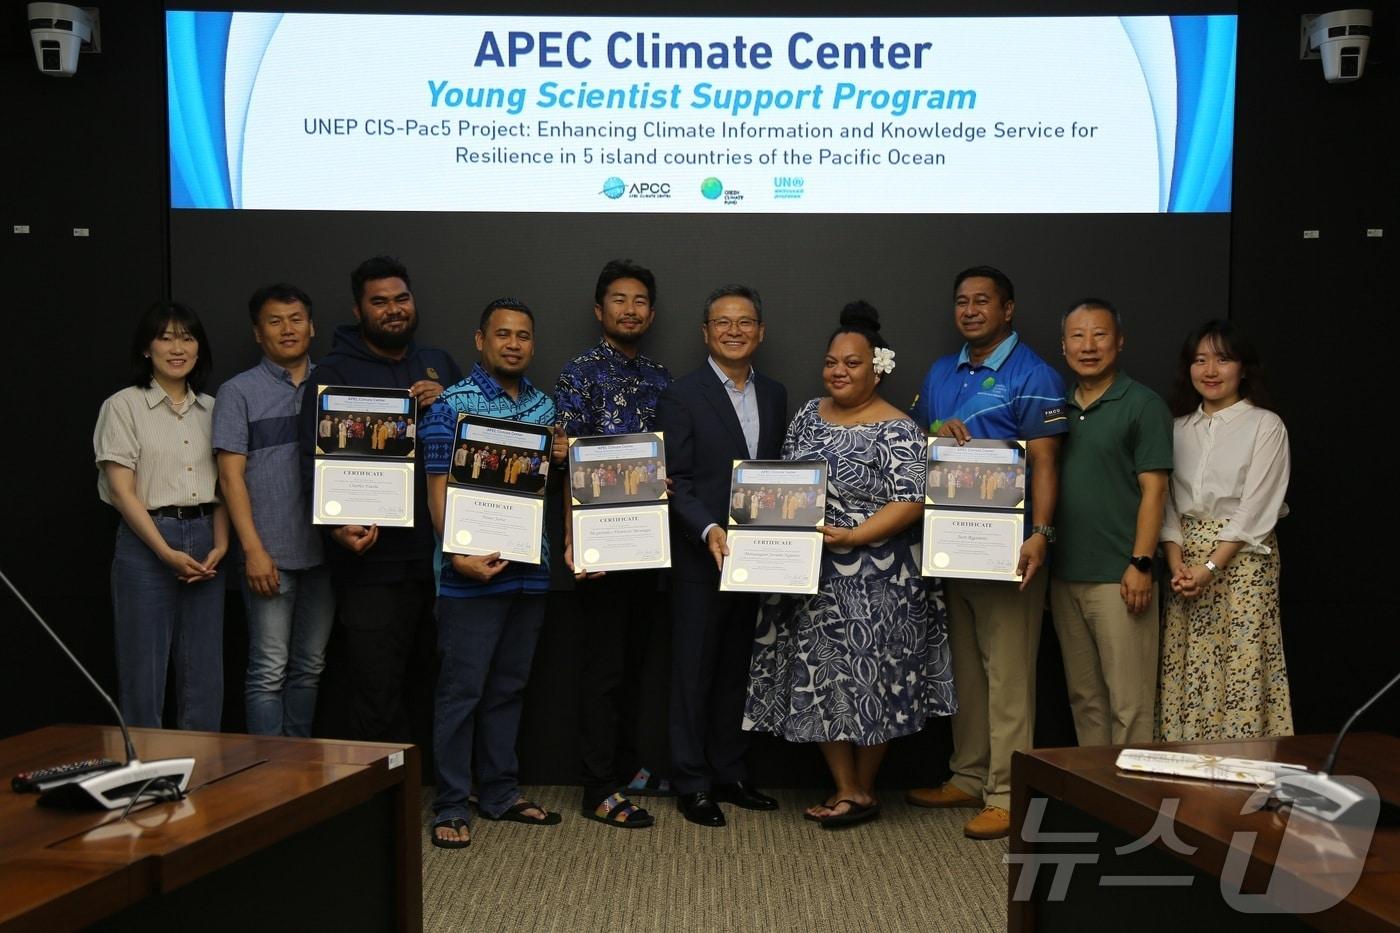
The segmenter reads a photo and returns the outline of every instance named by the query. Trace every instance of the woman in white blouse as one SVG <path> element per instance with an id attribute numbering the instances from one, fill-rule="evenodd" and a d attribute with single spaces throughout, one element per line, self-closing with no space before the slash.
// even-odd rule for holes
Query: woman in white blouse
<path id="1" fill-rule="evenodd" d="M 1173 400 L 1175 464 L 1161 537 L 1170 574 L 1163 624 L 1157 735 L 1167 741 L 1245 738 L 1293 734 L 1291 704 L 1281 637 L 1279 605 L 1279 558 L 1274 526 L 1288 512 L 1284 499 L 1289 477 L 1288 436 L 1283 422 L 1270 408 L 1257 353 L 1249 340 L 1228 321 L 1209 321 L 1193 333 L 1182 348 Z"/>

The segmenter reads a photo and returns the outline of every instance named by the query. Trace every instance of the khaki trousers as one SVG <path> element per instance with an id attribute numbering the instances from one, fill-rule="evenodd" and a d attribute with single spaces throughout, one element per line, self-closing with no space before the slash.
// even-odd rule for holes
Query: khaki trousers
<path id="1" fill-rule="evenodd" d="M 1091 746 L 1151 743 L 1153 735 L 1160 629 L 1157 586 L 1153 587 L 1149 607 L 1139 616 L 1130 615 L 1122 600 L 1119 583 L 1090 583 L 1055 580 L 1051 583 L 1051 601 L 1055 631 L 1060 643 L 1068 689 L 1079 746 Z"/>
<path id="2" fill-rule="evenodd" d="M 1042 567 L 1023 592 L 1016 583 L 954 579 L 944 580 L 954 681 L 960 709 L 952 718 L 953 752 L 950 762 L 952 784 L 965 793 L 983 798 L 985 805 L 1010 809 L 1010 760 L 1013 752 L 1028 750 L 1033 744 L 1036 685 L 1036 665 L 1049 571 Z"/>

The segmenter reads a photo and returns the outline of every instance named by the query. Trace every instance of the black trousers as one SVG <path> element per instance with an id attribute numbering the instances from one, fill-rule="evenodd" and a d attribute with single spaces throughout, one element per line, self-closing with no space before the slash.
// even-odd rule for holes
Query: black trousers
<path id="1" fill-rule="evenodd" d="M 436 662 L 435 589 L 432 579 L 413 579 L 392 583 L 356 585 L 336 583 L 337 613 L 327 653 L 327 665 L 319 707 L 321 727 L 317 733 L 328 737 L 372 741 L 415 742 L 427 752 L 431 749 L 431 715 Z"/>
<path id="2" fill-rule="evenodd" d="M 739 781 L 748 776 L 744 758 L 750 739 L 741 726 L 760 600 L 754 595 L 717 592 L 715 583 L 672 579 L 672 663 L 671 704 L 669 720 L 672 757 L 672 784 L 679 794 L 708 790 L 712 784 Z"/>
<path id="3" fill-rule="evenodd" d="M 583 796 L 584 807 L 592 807 L 627 783 L 642 764 L 639 751 L 640 686 L 649 643 L 662 614 L 658 610 L 657 571 L 643 570 L 612 573 L 576 582 L 576 593 L 583 614 L 583 625 L 578 690 Z"/>

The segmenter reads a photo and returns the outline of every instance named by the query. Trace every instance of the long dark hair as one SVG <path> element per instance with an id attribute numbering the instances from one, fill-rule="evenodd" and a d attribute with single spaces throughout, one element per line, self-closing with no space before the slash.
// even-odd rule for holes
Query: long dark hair
<path id="1" fill-rule="evenodd" d="M 197 393 L 203 390 L 212 366 L 212 352 L 202 323 L 193 310 L 187 306 L 173 301 L 159 301 L 149 307 L 140 319 L 134 332 L 129 354 L 130 384 L 143 388 L 151 387 L 153 378 L 153 364 L 148 354 L 150 344 L 171 325 L 184 329 L 197 343 L 197 360 L 186 377 L 187 387 Z"/>
<path id="2" fill-rule="evenodd" d="M 1207 341 L 1220 353 L 1241 363 L 1240 395 L 1257 407 L 1273 411 L 1276 407 L 1267 386 L 1258 352 L 1254 344 L 1243 331 L 1227 320 L 1213 319 L 1204 323 L 1189 335 L 1180 350 L 1170 402 L 1170 407 L 1174 416 L 1186 415 L 1195 411 L 1203 401 L 1191 381 L 1191 368 L 1201 341 Z"/>

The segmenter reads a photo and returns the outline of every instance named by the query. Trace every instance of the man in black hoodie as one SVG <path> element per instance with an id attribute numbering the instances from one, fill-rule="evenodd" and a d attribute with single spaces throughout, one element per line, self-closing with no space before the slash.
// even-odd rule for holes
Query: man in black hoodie
<path id="1" fill-rule="evenodd" d="M 330 736 L 371 741 L 428 741 L 429 735 L 419 733 L 428 723 L 433 684 L 429 681 L 434 643 L 435 545 L 421 459 L 415 460 L 414 525 L 410 528 L 346 525 L 327 528 L 327 550 L 336 592 L 337 614 L 328 655 L 319 731 Z M 445 350 L 419 346 L 412 339 L 418 320 L 407 269 L 394 258 L 379 256 L 364 261 L 350 274 L 356 323 L 338 326 L 331 351 L 316 367 L 315 379 L 307 381 L 299 415 L 304 485 L 310 490 L 316 438 L 317 384 L 409 389 L 420 410 L 430 407 L 444 388 L 463 379 L 458 365 Z M 421 698 L 424 708 L 409 717 L 404 695 Z"/>

